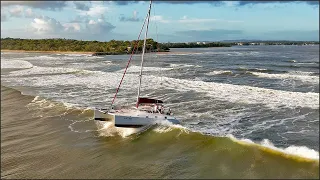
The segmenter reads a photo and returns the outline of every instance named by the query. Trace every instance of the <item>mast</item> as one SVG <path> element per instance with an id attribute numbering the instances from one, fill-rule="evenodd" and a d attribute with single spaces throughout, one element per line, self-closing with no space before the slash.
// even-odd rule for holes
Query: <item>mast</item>
<path id="1" fill-rule="evenodd" d="M 144 42 L 142 51 L 141 62 L 141 67 L 139 77 L 139 85 L 138 89 L 137 102 L 136 107 L 140 106 L 139 105 L 138 102 L 139 104 L 139 99 L 141 87 L 142 77 L 142 73 L 143 67 L 144 57 L 146 46 L 146 42 L 148 31 L 148 27 L 150 18 L 150 14 L 151 10 L 152 0 L 150 0 L 150 3 L 147 18 L 147 24 L 145 34 Z"/>

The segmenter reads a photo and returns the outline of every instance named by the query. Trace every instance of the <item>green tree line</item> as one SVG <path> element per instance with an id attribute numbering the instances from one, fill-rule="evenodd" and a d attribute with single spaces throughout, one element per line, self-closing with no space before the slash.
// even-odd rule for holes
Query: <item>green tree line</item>
<path id="1" fill-rule="evenodd" d="M 67 39 L 30 39 L 8 38 L 1 38 L 1 49 L 15 50 L 36 51 L 66 51 L 89 52 L 101 52 L 105 53 L 118 54 L 131 53 L 133 48 L 137 42 L 136 40 L 132 41 L 124 41 L 112 40 L 108 42 L 91 41 L 87 41 Z M 152 39 L 147 39 L 146 44 L 146 52 L 163 51 L 167 51 L 170 49 L 163 47 L 166 49 L 161 49 L 162 47 L 160 43 L 156 42 Z M 139 40 L 137 50 L 134 51 L 138 53 L 142 51 L 143 45 L 143 40 Z"/>

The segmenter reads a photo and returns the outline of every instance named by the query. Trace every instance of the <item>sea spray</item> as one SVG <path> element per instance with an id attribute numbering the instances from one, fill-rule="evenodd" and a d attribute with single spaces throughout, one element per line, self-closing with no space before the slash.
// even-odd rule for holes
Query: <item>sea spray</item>
<path id="1" fill-rule="evenodd" d="M 282 148 L 276 147 L 267 139 L 263 139 L 260 143 L 256 143 L 249 139 L 244 138 L 240 139 L 238 139 L 232 135 L 230 134 L 226 136 L 228 137 L 232 140 L 239 143 L 243 142 L 249 145 L 255 145 L 264 147 L 280 152 L 291 155 L 293 155 L 308 159 L 315 160 L 319 161 L 319 152 L 316 151 L 312 149 L 308 148 L 304 146 L 290 146 L 286 148 Z"/>

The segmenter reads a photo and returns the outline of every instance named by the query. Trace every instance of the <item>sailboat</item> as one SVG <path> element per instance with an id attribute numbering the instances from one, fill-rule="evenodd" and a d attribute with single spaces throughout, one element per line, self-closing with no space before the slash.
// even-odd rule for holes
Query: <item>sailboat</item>
<path id="1" fill-rule="evenodd" d="M 171 109 L 164 106 L 164 102 L 161 100 L 145 97 L 140 97 L 141 89 L 142 77 L 144 58 L 145 53 L 146 49 L 146 42 L 148 33 L 148 29 L 150 20 L 150 16 L 152 1 L 150 1 L 149 9 L 146 17 L 140 32 L 138 39 L 139 40 L 141 34 L 146 22 L 146 27 L 143 47 L 142 52 L 140 70 L 139 79 L 139 83 L 137 99 L 135 106 L 131 107 L 126 107 L 114 108 L 114 103 L 117 94 L 121 85 L 126 72 L 131 60 L 134 53 L 134 50 L 138 44 L 138 40 L 136 43 L 135 48 L 133 49 L 126 68 L 111 104 L 111 108 L 107 109 L 94 109 L 94 120 L 99 121 L 113 122 L 115 127 L 123 127 L 138 128 L 144 126 L 151 125 L 164 122 L 169 122 L 173 124 L 180 124 L 180 121 L 176 119 L 171 111 Z"/>

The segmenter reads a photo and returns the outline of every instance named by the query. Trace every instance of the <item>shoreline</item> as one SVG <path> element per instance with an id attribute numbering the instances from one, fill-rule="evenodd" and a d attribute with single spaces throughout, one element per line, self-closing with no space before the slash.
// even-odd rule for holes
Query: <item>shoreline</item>
<path id="1" fill-rule="evenodd" d="M 33 51 L 19 50 L 15 50 L 1 49 L 1 52 L 10 52 L 25 53 L 42 53 L 57 54 L 93 54 L 96 52 L 90 52 L 74 51 Z"/>
<path id="2" fill-rule="evenodd" d="M 96 53 L 97 52 L 91 52 L 73 51 L 34 51 L 18 50 L 14 50 L 2 49 L 1 52 L 7 52 L 24 53 L 35 53 L 52 54 L 87 54 L 92 55 Z M 148 54 L 154 54 L 163 55 L 178 54 L 176 55 L 183 54 L 194 54 L 197 52 L 183 52 L 179 51 L 175 52 L 169 51 L 171 52 L 157 52 L 145 53 Z M 121 55 L 131 55 L 129 54 L 118 54 Z M 136 55 L 141 55 L 140 53 L 138 54 L 133 54 Z"/>

